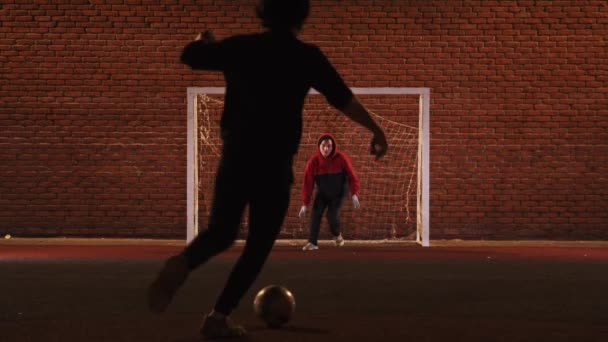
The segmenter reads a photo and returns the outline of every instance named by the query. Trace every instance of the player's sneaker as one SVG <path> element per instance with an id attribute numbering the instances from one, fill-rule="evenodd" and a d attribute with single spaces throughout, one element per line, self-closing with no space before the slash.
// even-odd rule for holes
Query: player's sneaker
<path id="1" fill-rule="evenodd" d="M 150 310 L 156 313 L 160 313 L 165 311 L 172 299 L 175 293 L 184 282 L 189 274 L 189 269 L 187 261 L 185 257 L 181 255 L 177 255 L 169 258 L 165 263 L 156 278 L 149 287 L 148 292 L 148 303 Z"/>
<path id="2" fill-rule="evenodd" d="M 337 236 L 332 237 L 336 246 L 341 247 L 344 245 L 344 240 L 341 234 Z"/>
<path id="3" fill-rule="evenodd" d="M 200 331 L 201 336 L 205 339 L 215 339 L 226 338 L 239 337 L 244 336 L 246 332 L 245 328 L 235 323 L 228 317 L 221 317 L 214 315 L 210 314 L 206 316 Z"/>
<path id="4" fill-rule="evenodd" d="M 318 246 L 309 242 L 301 249 L 304 251 L 309 251 L 318 250 L 319 248 Z"/>

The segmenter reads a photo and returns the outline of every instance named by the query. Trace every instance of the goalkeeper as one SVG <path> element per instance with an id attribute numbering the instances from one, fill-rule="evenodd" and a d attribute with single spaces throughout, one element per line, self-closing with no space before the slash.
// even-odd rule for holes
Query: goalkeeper
<path id="1" fill-rule="evenodd" d="M 309 225 L 309 236 L 307 244 L 303 247 L 304 251 L 318 250 L 318 238 L 322 216 L 327 209 L 327 218 L 335 244 L 340 247 L 345 244 L 340 229 L 339 214 L 344 196 L 350 192 L 354 208 L 359 208 L 359 202 L 357 194 L 359 190 L 359 182 L 348 156 L 338 150 L 337 145 L 333 136 L 327 134 L 320 137 L 317 144 L 317 153 L 308 161 L 304 172 L 302 192 L 302 206 L 299 213 L 300 218 L 304 217 L 311 202 L 313 190 L 316 184 L 317 191 L 313 204 L 311 217 Z"/>

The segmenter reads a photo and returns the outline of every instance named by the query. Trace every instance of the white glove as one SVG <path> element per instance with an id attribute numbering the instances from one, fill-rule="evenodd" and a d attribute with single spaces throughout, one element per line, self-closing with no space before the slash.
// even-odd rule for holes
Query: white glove
<path id="1" fill-rule="evenodd" d="M 357 195 L 353 195 L 352 198 L 353 205 L 355 209 L 358 209 L 360 207 L 360 203 L 358 198 Z"/>
<path id="2" fill-rule="evenodd" d="M 303 218 L 306 214 L 307 208 L 306 206 L 302 206 L 301 208 L 298 216 L 301 218 Z"/>

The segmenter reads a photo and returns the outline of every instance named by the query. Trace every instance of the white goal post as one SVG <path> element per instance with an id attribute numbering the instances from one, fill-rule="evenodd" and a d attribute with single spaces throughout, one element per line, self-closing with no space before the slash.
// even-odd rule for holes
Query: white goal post
<path id="1" fill-rule="evenodd" d="M 430 153 L 430 88 L 381 87 L 361 88 L 350 88 L 356 95 L 417 95 L 419 111 L 418 126 L 417 173 L 416 214 L 416 242 L 425 247 L 429 246 L 429 199 L 430 165 L 429 161 Z M 187 231 L 187 243 L 193 240 L 199 230 L 199 169 L 198 133 L 200 129 L 197 116 L 198 98 L 199 94 L 220 95 L 224 94 L 225 88 L 221 87 L 187 87 L 187 94 Z M 318 94 L 313 90 L 310 94 Z"/>

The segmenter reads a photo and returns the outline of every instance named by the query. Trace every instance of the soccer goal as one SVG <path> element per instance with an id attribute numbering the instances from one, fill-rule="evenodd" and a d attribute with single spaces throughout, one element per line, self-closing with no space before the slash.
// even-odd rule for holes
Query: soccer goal
<path id="1" fill-rule="evenodd" d="M 335 137 L 338 149 L 349 156 L 360 182 L 359 199 L 362 207 L 354 210 L 349 197 L 345 198 L 340 216 L 343 235 L 348 240 L 383 241 L 410 241 L 429 247 L 429 142 L 430 88 L 350 88 L 371 112 L 375 120 L 385 131 L 389 145 L 389 152 L 377 162 L 369 151 L 370 133 L 327 104 L 323 96 L 312 90 L 307 97 L 303 114 L 303 130 L 300 148 L 294 160 L 295 183 L 292 189 L 290 206 L 279 239 L 306 239 L 308 235 L 308 220 L 298 218 L 300 204 L 303 172 L 306 162 L 316 151 L 318 137 L 329 132 Z M 199 227 L 207 227 L 211 206 L 215 174 L 219 161 L 222 143 L 219 130 L 219 122 L 223 108 L 224 87 L 192 87 L 187 89 L 188 128 L 187 135 L 187 243 L 199 233 Z M 325 218 L 321 227 L 320 239 L 329 238 L 329 231 Z M 247 213 L 244 213 L 240 238 L 245 238 L 247 230 Z"/>

